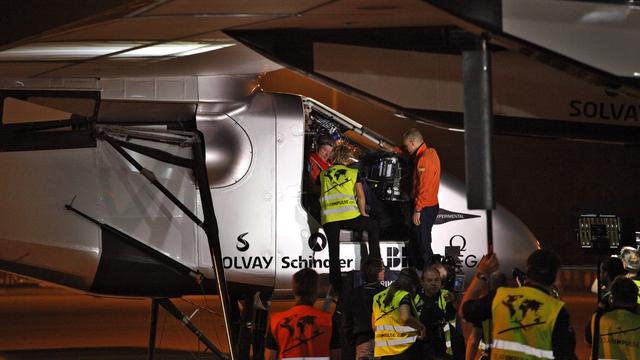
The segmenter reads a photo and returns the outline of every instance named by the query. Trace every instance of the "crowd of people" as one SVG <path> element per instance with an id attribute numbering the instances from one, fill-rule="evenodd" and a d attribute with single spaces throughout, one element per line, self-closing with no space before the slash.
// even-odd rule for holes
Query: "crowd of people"
<path id="1" fill-rule="evenodd" d="M 370 256 L 362 266 L 363 284 L 350 291 L 340 316 L 312 308 L 317 295 L 317 273 L 305 268 L 294 275 L 292 287 L 298 304 L 286 312 L 273 314 L 267 344 L 267 359 L 281 358 L 374 359 L 576 359 L 576 336 L 571 326 L 568 309 L 553 286 L 561 263 L 559 257 L 551 250 L 541 249 L 531 253 L 526 262 L 526 279 L 521 286 L 507 286 L 506 278 L 499 271 L 499 263 L 497 254 L 486 255 L 479 262 L 475 276 L 461 298 L 442 287 L 442 270 L 435 266 L 428 266 L 421 272 L 412 267 L 401 270 L 396 280 L 387 287 L 383 286 L 385 267 L 380 258 Z M 585 340 L 592 345 L 597 359 L 640 359 L 640 303 L 637 272 L 640 265 L 637 249 L 627 249 L 635 258 L 613 257 L 606 262 L 603 286 L 606 294 L 597 310 L 585 328 Z M 472 326 L 469 337 L 464 338 L 461 325 L 464 321 Z"/>
<path id="2" fill-rule="evenodd" d="M 348 146 L 324 143 L 310 160 L 310 174 L 315 178 L 321 221 L 327 235 L 329 250 L 331 287 L 340 300 L 333 315 L 313 308 L 317 293 L 318 274 L 312 269 L 303 269 L 294 275 L 291 283 L 297 304 L 288 311 L 272 314 L 266 345 L 266 360 L 291 358 L 314 359 L 467 359 L 576 359 L 576 337 L 570 321 L 569 312 L 554 286 L 561 261 L 554 252 L 544 249 L 535 250 L 527 259 L 524 279 L 519 279 L 516 286 L 508 286 L 506 276 L 499 272 L 499 259 L 495 253 L 485 255 L 478 264 L 475 275 L 463 295 L 442 287 L 447 270 L 435 261 L 431 247 L 431 230 L 439 210 L 438 197 L 440 163 L 436 150 L 427 146 L 418 130 L 411 129 L 403 134 L 403 145 L 411 156 L 413 167 L 412 198 L 409 223 L 413 229 L 409 244 L 409 267 L 401 270 L 396 279 L 387 288 L 383 284 L 385 266 L 380 256 L 378 223 L 368 215 L 362 177 L 357 168 L 348 167 L 354 160 Z M 585 340 L 592 344 L 595 357 L 601 359 L 640 359 L 640 299 L 638 295 L 640 260 L 637 249 L 625 248 L 619 256 L 608 259 L 604 264 L 602 282 L 597 284 L 604 294 L 596 312 L 585 328 Z M 355 288 L 344 288 L 339 262 L 339 229 L 350 229 L 368 232 L 369 254 L 361 266 L 363 284 Z M 463 337 L 462 323 L 469 324 L 468 338 Z"/>

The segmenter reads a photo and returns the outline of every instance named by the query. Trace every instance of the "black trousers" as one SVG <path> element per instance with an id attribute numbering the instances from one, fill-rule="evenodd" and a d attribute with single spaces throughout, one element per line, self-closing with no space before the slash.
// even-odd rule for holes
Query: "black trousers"
<path id="1" fill-rule="evenodd" d="M 339 294 L 342 289 L 341 269 L 340 262 L 339 234 L 341 229 L 360 231 L 367 231 L 368 235 L 369 256 L 381 257 L 379 242 L 379 227 L 377 221 L 369 217 L 359 216 L 353 219 L 326 223 L 323 227 L 327 236 L 329 251 L 330 282 L 335 292 Z"/>
<path id="2" fill-rule="evenodd" d="M 421 211 L 421 224 L 418 226 L 414 225 L 411 219 L 411 225 L 413 229 L 410 240 L 408 256 L 409 265 L 421 270 L 430 265 L 431 260 L 430 259 L 433 254 L 432 247 L 431 248 L 432 239 L 431 232 L 439 211 L 439 204 L 432 206 L 423 208 Z M 411 213 L 413 216 L 413 209 Z"/>

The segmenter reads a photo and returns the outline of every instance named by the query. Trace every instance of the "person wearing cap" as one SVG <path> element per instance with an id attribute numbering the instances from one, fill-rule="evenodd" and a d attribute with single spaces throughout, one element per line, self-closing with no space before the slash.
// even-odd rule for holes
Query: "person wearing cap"
<path id="1" fill-rule="evenodd" d="M 632 280 L 623 276 L 619 276 L 613 282 L 610 287 L 611 295 L 611 302 L 610 309 L 599 316 L 594 314 L 589 324 L 587 325 L 590 331 L 586 334 L 586 340 L 590 345 L 593 341 L 593 334 L 596 334 L 595 324 L 597 320 L 598 350 L 598 359 L 640 359 L 640 315 L 637 311 L 638 305 L 636 300 L 638 296 L 638 288 Z"/>
<path id="2" fill-rule="evenodd" d="M 517 288 L 501 287 L 487 296 L 482 297 L 478 296 L 488 280 L 488 276 L 500 268 L 496 254 L 485 255 L 479 263 L 477 273 L 464 295 L 460 309 L 464 320 L 477 324 L 491 318 L 491 359 L 536 359 L 541 358 L 554 359 L 576 359 L 575 350 L 575 334 L 570 324 L 569 314 L 564 303 L 553 296 L 554 292 L 552 288 L 560 263 L 559 257 L 552 251 L 541 249 L 533 252 L 527 259 L 527 279 L 523 286 Z"/>
<path id="3" fill-rule="evenodd" d="M 341 229 L 364 231 L 368 233 L 369 256 L 381 258 L 379 242 L 379 227 L 377 221 L 370 217 L 366 210 L 366 199 L 359 170 L 347 167 L 354 162 L 351 149 L 345 145 L 339 145 L 334 148 L 330 159 L 334 165 L 320 173 L 320 188 L 321 223 L 327 237 L 329 250 L 329 278 L 334 294 L 339 295 L 342 289 L 339 234 Z"/>

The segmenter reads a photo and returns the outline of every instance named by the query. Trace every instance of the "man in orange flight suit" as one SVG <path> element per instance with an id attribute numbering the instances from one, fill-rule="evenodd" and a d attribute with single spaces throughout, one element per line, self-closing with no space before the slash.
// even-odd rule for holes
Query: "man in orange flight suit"
<path id="1" fill-rule="evenodd" d="M 295 273 L 292 278 L 292 288 L 297 304 L 285 312 L 272 313 L 265 345 L 265 360 L 286 359 L 294 358 L 299 359 L 312 358 L 318 360 L 339 359 L 340 349 L 340 339 L 332 325 L 332 314 L 314 308 L 313 305 L 317 297 L 318 274 L 312 269 L 306 268 Z"/>
<path id="2" fill-rule="evenodd" d="M 409 265 L 421 270 L 430 265 L 433 252 L 431 246 L 432 239 L 431 230 L 436 220 L 439 209 L 438 194 L 440 179 L 440 161 L 436 150 L 427 146 L 423 139 L 422 135 L 418 129 L 413 128 L 406 131 L 403 135 L 403 144 L 413 158 L 413 188 L 412 195 L 413 201 L 411 221 L 413 226 L 413 235 L 410 240 Z"/>

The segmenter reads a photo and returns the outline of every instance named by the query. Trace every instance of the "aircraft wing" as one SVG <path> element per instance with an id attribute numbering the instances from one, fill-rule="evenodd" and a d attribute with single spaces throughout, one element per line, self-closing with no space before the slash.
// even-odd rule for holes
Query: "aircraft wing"
<path id="1" fill-rule="evenodd" d="M 52 1 L 25 0 L 4 2 L 0 6 L 5 21 L 0 22 L 0 86 L 4 88 L 37 88 L 82 87 L 93 82 L 83 80 L 146 77 L 187 77 L 226 74 L 259 74 L 286 66 L 347 92 L 383 106 L 402 116 L 408 116 L 431 125 L 458 130 L 463 128 L 462 104 L 461 53 L 477 47 L 477 35 L 490 33 L 493 53 L 495 132 L 504 134 L 551 137 L 636 144 L 640 138 L 640 107 L 637 74 L 633 69 L 639 54 L 626 46 L 638 22 L 635 7 L 625 2 L 616 3 L 510 0 L 478 2 L 426 0 L 304 0 L 234 1 L 212 0 L 108 0 L 88 3 L 80 0 Z"/>

